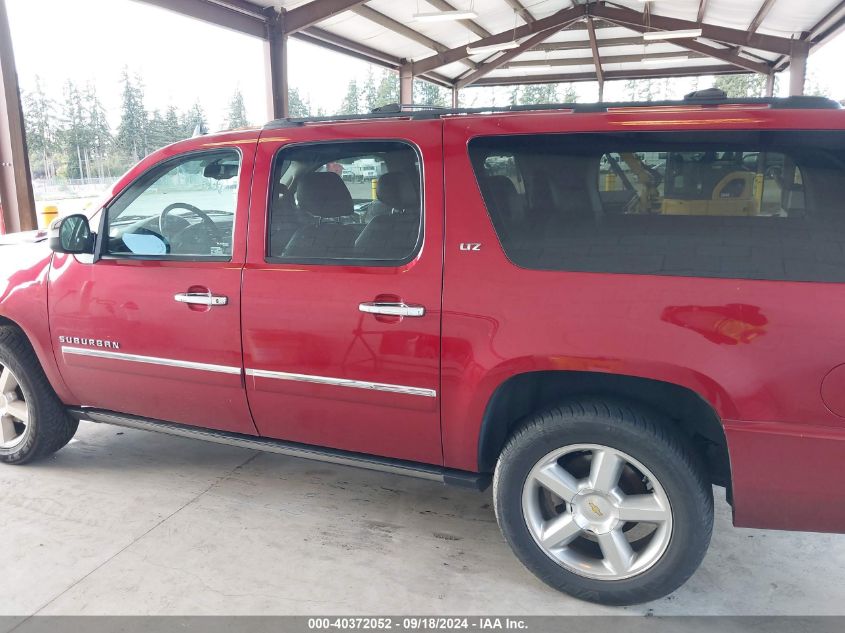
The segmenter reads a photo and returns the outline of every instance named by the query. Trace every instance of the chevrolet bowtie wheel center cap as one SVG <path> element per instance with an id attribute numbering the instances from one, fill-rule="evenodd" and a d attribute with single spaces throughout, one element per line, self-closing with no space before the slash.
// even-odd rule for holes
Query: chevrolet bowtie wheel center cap
<path id="1" fill-rule="evenodd" d="M 572 512 L 575 523 L 582 529 L 595 534 L 602 534 L 609 533 L 619 525 L 618 510 L 616 505 L 609 496 L 592 491 L 584 491 L 576 496 L 572 503 Z"/>

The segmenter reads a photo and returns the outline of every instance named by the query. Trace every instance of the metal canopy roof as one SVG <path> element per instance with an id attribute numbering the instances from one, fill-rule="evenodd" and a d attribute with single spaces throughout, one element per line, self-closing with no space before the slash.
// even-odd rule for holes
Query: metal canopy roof
<path id="1" fill-rule="evenodd" d="M 617 79 L 748 72 L 771 74 L 787 67 L 793 58 L 804 60 L 811 49 L 827 41 L 845 27 L 845 0 L 834 0 L 498 0 L 140 0 L 266 39 L 268 20 L 275 20 L 285 35 L 345 53 L 449 87 L 527 83 L 587 81 Z M 475 10 L 477 19 L 432 22 L 415 20 L 414 13 L 450 10 Z M 643 32 L 677 30 L 702 29 L 701 37 L 644 42 Z M 519 48 L 469 55 L 467 45 L 505 44 L 516 41 Z"/>

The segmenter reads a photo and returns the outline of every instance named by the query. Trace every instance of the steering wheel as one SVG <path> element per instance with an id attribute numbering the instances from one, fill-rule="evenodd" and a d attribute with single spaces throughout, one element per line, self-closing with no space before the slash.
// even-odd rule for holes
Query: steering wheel
<path id="1" fill-rule="evenodd" d="M 176 202 L 167 206 L 161 213 L 159 217 L 159 230 L 162 236 L 166 237 L 167 233 L 166 229 L 168 216 L 172 210 L 179 208 L 185 209 L 200 218 L 202 224 L 207 230 L 213 239 L 220 240 L 220 233 L 218 228 L 214 221 L 204 212 L 198 208 L 190 204 L 181 202 Z M 191 226 L 182 229 L 187 230 Z"/>

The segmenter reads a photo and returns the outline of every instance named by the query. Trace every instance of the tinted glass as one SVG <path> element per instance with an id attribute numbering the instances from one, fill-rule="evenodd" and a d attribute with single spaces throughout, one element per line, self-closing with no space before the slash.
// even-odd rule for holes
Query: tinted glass
<path id="1" fill-rule="evenodd" d="M 112 255 L 175 258 L 230 258 L 232 253 L 233 226 L 237 202 L 240 156 L 236 151 L 226 150 L 200 154 L 196 153 L 168 161 L 140 178 L 107 210 L 107 252 Z"/>
<path id="2" fill-rule="evenodd" d="M 808 281 L 845 281 L 845 135 L 839 132 L 680 133 L 583 134 L 487 137 L 470 142 L 470 155 L 484 199 L 505 253 L 515 264 L 529 269 Z"/>
<path id="3" fill-rule="evenodd" d="M 422 214 L 419 159 L 416 151 L 406 144 L 397 142 L 357 142 L 303 145 L 281 150 L 275 160 L 271 186 L 268 256 L 272 260 L 330 264 L 393 265 L 410 260 L 417 251 L 421 238 Z"/>

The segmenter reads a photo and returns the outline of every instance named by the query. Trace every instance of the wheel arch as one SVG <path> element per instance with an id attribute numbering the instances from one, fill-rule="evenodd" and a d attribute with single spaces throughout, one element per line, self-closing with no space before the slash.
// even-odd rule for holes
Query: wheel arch
<path id="1" fill-rule="evenodd" d="M 68 403 L 74 401 L 74 397 L 64 382 L 55 360 L 52 348 L 37 344 L 40 342 L 35 333 L 22 326 L 19 322 L 11 318 L 6 314 L 0 313 L 0 327 L 11 327 L 16 329 L 24 336 L 34 352 L 38 362 L 47 377 L 49 383 L 53 390 L 62 402 Z M 49 338 L 46 343 L 50 343 Z"/>
<path id="2" fill-rule="evenodd" d="M 600 372 L 565 370 L 546 370 L 521 373 L 511 376 L 497 387 L 488 401 L 483 414 L 478 443 L 478 467 L 481 472 L 491 472 L 507 439 L 522 420 L 531 414 L 568 399 L 585 396 L 621 398 L 653 409 L 663 414 L 690 438 L 707 465 L 712 483 L 726 487 L 730 493 L 731 475 L 727 441 L 721 418 L 712 404 L 692 388 L 667 381 L 636 376 Z"/>

